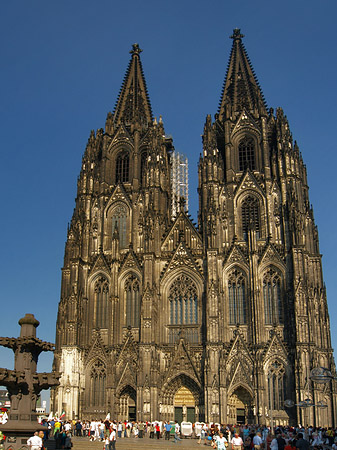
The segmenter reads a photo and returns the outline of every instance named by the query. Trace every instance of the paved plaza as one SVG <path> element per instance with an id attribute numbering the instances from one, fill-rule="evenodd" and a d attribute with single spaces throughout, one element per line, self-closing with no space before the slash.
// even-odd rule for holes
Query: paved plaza
<path id="1" fill-rule="evenodd" d="M 207 448 L 202 444 L 198 446 L 198 439 L 190 438 L 183 439 L 175 444 L 173 437 L 169 442 L 163 438 L 157 440 L 146 437 L 141 439 L 137 438 L 121 438 L 116 440 L 116 450 L 124 449 L 151 450 L 161 449 L 162 450 L 170 450 L 176 446 L 183 448 Z M 102 442 L 96 441 L 92 442 L 86 437 L 79 438 L 79 437 L 72 438 L 73 446 L 73 450 L 103 450 L 104 446 Z M 208 444 L 207 447 L 212 448 Z"/>

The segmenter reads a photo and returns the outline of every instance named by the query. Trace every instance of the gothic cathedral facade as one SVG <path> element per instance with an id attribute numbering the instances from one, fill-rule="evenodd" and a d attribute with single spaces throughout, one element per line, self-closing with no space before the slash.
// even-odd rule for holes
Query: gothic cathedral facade
<path id="1" fill-rule="evenodd" d="M 83 158 L 77 189 L 76 206 L 68 229 L 57 323 L 54 368 L 62 373 L 60 385 L 52 391 L 52 411 L 66 412 L 68 418 L 104 418 L 107 413 L 117 420 L 163 420 L 212 421 L 222 423 L 301 424 L 336 425 L 336 387 L 334 379 L 322 385 L 309 378 L 311 368 L 324 367 L 335 373 L 326 296 L 317 229 L 309 200 L 306 167 L 282 109 L 268 109 L 243 43 L 240 30 L 234 29 L 233 43 L 218 110 L 213 119 L 207 115 L 202 138 L 203 150 L 199 163 L 199 204 L 198 227 L 191 220 L 181 200 L 177 216 L 172 216 L 172 138 L 166 136 L 162 119 L 157 122 L 153 117 L 140 57 L 140 47 L 135 44 L 114 112 L 108 114 L 104 128 L 91 133 Z M 313 406 L 299 407 L 304 399 Z"/>

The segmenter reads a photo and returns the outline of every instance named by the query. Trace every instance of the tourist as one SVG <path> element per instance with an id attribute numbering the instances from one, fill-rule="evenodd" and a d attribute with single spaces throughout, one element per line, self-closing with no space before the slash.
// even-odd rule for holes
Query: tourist
<path id="1" fill-rule="evenodd" d="M 236 429 L 236 431 L 233 438 L 232 438 L 231 442 L 233 450 L 241 450 L 243 447 L 243 443 L 242 439 L 239 435 L 237 431 Z"/>
<path id="2" fill-rule="evenodd" d="M 116 432 L 115 428 L 112 428 L 112 430 L 110 434 L 109 441 L 110 439 L 109 450 L 115 450 L 116 438 Z"/>
<path id="3" fill-rule="evenodd" d="M 165 440 L 170 440 L 170 433 L 172 426 L 169 422 L 165 422 L 164 426 L 165 430 Z"/>
<path id="4" fill-rule="evenodd" d="M 300 450 L 309 450 L 309 445 L 310 445 L 308 441 L 303 438 L 303 433 L 298 433 L 297 438 L 296 444 L 296 448 Z"/>
<path id="5" fill-rule="evenodd" d="M 178 442 L 176 441 L 181 441 L 181 439 L 179 435 L 180 433 L 180 426 L 176 420 L 175 424 L 175 428 L 174 443 Z"/>
<path id="6" fill-rule="evenodd" d="M 72 445 L 71 434 L 69 430 L 66 434 L 65 442 L 64 445 L 64 449 L 71 449 L 72 447 Z"/>
<path id="7" fill-rule="evenodd" d="M 253 438 L 253 442 L 254 448 L 255 450 L 259 450 L 261 449 L 262 441 L 261 434 L 258 432 Z"/>
<path id="8" fill-rule="evenodd" d="M 39 434 L 37 430 L 32 437 L 31 437 L 27 440 L 27 444 L 30 448 L 30 450 L 41 450 L 43 445 L 43 442 L 41 437 L 39 437 Z"/>
<path id="9" fill-rule="evenodd" d="M 216 437 L 215 441 L 217 450 L 225 450 L 228 445 L 228 443 L 222 432 L 220 432 L 220 434 Z"/>

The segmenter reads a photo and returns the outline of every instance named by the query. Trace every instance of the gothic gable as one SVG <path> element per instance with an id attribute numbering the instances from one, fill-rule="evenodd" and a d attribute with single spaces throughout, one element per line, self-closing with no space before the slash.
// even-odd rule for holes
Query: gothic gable
<path id="1" fill-rule="evenodd" d="M 260 131 L 255 121 L 251 115 L 245 110 L 243 110 L 236 123 L 232 131 L 231 136 L 233 137 L 234 135 L 243 131 L 247 131 L 247 130 L 260 135 Z"/>
<path id="2" fill-rule="evenodd" d="M 132 249 L 129 249 L 128 253 L 126 254 L 124 259 L 121 265 L 119 273 L 120 272 L 121 273 L 127 270 L 132 269 L 136 270 L 140 275 L 142 270 L 140 264 L 136 255 Z"/>
<path id="3" fill-rule="evenodd" d="M 104 215 L 106 216 L 108 211 L 113 205 L 115 203 L 119 201 L 125 202 L 129 207 L 130 208 L 131 208 L 131 204 L 130 199 L 123 186 L 119 183 L 118 183 L 107 202 L 106 203 L 104 210 Z"/>
<path id="4" fill-rule="evenodd" d="M 113 151 L 114 147 L 121 144 L 121 143 L 125 143 L 129 145 L 133 145 L 132 140 L 126 128 L 122 123 L 118 128 L 113 137 L 109 145 L 108 152 L 110 153 Z"/>
<path id="5" fill-rule="evenodd" d="M 128 330 L 125 336 L 122 344 L 121 349 L 117 357 L 116 364 L 117 368 L 118 367 L 122 366 L 128 362 L 133 365 L 135 366 L 137 364 L 138 358 L 138 351 L 136 342 L 134 340 L 131 330 Z"/>
<path id="6" fill-rule="evenodd" d="M 125 366 L 120 366 L 121 372 L 119 378 L 119 380 L 117 386 L 117 391 L 121 391 L 124 387 L 129 385 L 130 386 L 136 389 L 137 383 L 137 371 L 135 370 L 135 366 L 128 361 L 129 362 L 126 362 Z"/>
<path id="7" fill-rule="evenodd" d="M 271 243 L 267 244 L 265 249 L 260 259 L 259 265 L 261 266 L 268 265 L 272 264 L 281 265 L 281 267 L 284 267 L 284 262 L 278 252 Z"/>
<path id="8" fill-rule="evenodd" d="M 272 335 L 270 339 L 262 356 L 264 365 L 268 360 L 276 356 L 280 358 L 284 361 L 286 362 L 287 360 L 288 352 L 283 343 L 280 337 L 276 332 L 272 332 Z"/>
<path id="9" fill-rule="evenodd" d="M 253 360 L 246 342 L 241 334 L 237 330 L 235 338 L 226 355 L 226 359 L 228 362 L 228 364 L 232 364 L 232 360 L 241 360 L 245 361 L 249 364 L 253 364 Z"/>
<path id="10" fill-rule="evenodd" d="M 237 187 L 235 191 L 234 195 L 236 199 L 240 196 L 239 195 L 248 190 L 252 190 L 258 192 L 262 198 L 265 198 L 265 194 L 252 172 L 248 169 L 247 170 L 243 175 L 240 182 Z"/>
<path id="11" fill-rule="evenodd" d="M 169 231 L 164 240 L 161 248 L 163 252 L 171 251 L 177 246 L 179 241 L 182 237 L 187 246 L 190 246 L 191 249 L 202 249 L 202 241 L 201 237 L 195 228 L 195 227 L 191 221 L 186 215 L 185 212 L 180 212 Z"/>
<path id="12" fill-rule="evenodd" d="M 94 360 L 98 360 L 99 359 L 103 361 L 101 362 L 107 363 L 107 360 L 106 349 L 103 343 L 100 332 L 99 330 L 94 330 L 93 333 L 93 341 L 91 346 L 87 354 L 85 359 L 86 361 L 86 365 L 87 365 L 91 364 Z"/>
<path id="13" fill-rule="evenodd" d="M 102 271 L 108 274 L 110 274 L 110 269 L 106 259 L 103 253 L 102 252 L 98 254 L 91 269 L 89 273 L 93 273 L 97 272 Z"/>
<path id="14" fill-rule="evenodd" d="M 163 385 L 166 381 L 168 383 L 178 375 L 183 373 L 189 376 L 200 385 L 200 381 L 195 367 L 189 354 L 186 348 L 183 337 L 181 338 L 171 363 L 168 369 L 167 375 L 163 381 Z"/>
<path id="15" fill-rule="evenodd" d="M 243 264 L 248 270 L 248 262 L 246 257 L 238 245 L 233 245 L 230 251 L 229 252 L 227 257 L 224 261 L 224 267 L 229 266 L 235 264 Z"/>
<path id="16" fill-rule="evenodd" d="M 228 377 L 229 384 L 228 388 L 228 392 L 229 391 L 233 390 L 233 388 L 239 385 L 247 386 L 252 387 L 252 376 L 249 372 L 247 367 L 244 367 L 244 366 L 241 360 L 238 360 L 237 363 L 232 365 L 230 373 Z"/>
<path id="17" fill-rule="evenodd" d="M 193 271 L 197 273 L 199 276 L 203 277 L 202 269 L 196 261 L 190 251 L 186 248 L 185 243 L 181 242 L 175 252 L 171 260 L 168 264 L 163 270 L 161 276 L 161 281 L 165 278 L 174 270 L 180 268 L 188 268 Z"/>

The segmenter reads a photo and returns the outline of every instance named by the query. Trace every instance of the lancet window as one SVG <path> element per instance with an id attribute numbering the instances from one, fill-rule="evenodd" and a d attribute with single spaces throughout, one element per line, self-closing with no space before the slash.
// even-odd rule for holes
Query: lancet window
<path id="1" fill-rule="evenodd" d="M 188 324 L 198 324 L 198 304 L 197 289 L 195 284 L 192 279 L 183 274 L 178 276 L 172 284 L 169 291 L 170 325 Z"/>
<path id="2" fill-rule="evenodd" d="M 280 410 L 284 408 L 285 392 L 285 371 L 283 365 L 277 361 L 275 361 L 269 366 L 268 375 L 268 390 L 269 410 Z"/>
<path id="3" fill-rule="evenodd" d="M 139 327 L 140 321 L 140 287 L 139 280 L 135 276 L 131 276 L 126 280 L 125 285 L 126 307 L 126 326 Z"/>
<path id="4" fill-rule="evenodd" d="M 246 280 L 244 274 L 240 270 L 236 269 L 231 272 L 228 278 L 228 288 L 229 310 L 229 323 L 233 325 L 240 324 L 246 324 L 247 322 Z"/>
<path id="5" fill-rule="evenodd" d="M 245 138 L 240 141 L 238 149 L 239 151 L 239 170 L 242 171 L 246 170 L 248 168 L 252 171 L 256 169 L 255 156 L 255 149 L 254 142 L 252 138 L 245 137 Z"/>
<path id="6" fill-rule="evenodd" d="M 101 360 L 97 360 L 91 368 L 90 375 L 89 401 L 89 406 L 105 406 L 106 386 L 106 366 Z"/>
<path id="7" fill-rule="evenodd" d="M 108 306 L 109 288 L 109 284 L 105 277 L 101 277 L 95 282 L 94 289 L 94 306 L 95 304 L 94 318 L 95 326 L 99 328 L 107 328 L 108 316 Z"/>
<path id="8" fill-rule="evenodd" d="M 282 293 L 281 282 L 281 278 L 279 274 L 271 267 L 265 274 L 263 278 L 263 294 L 264 300 L 265 322 L 266 324 L 283 323 Z"/>
<path id="9" fill-rule="evenodd" d="M 116 182 L 120 181 L 121 182 L 126 183 L 124 182 L 129 182 L 129 153 L 125 152 L 122 152 L 118 154 L 116 161 Z"/>
<path id="10" fill-rule="evenodd" d="M 117 227 L 119 239 L 119 245 L 121 249 L 126 248 L 127 246 L 127 218 L 128 214 L 127 207 L 123 204 L 121 203 L 114 207 L 112 214 L 112 233 L 114 233 L 116 227 Z"/>
<path id="11" fill-rule="evenodd" d="M 253 229 L 257 233 L 257 237 L 261 236 L 260 235 L 260 220 L 259 201 L 256 197 L 249 195 L 242 202 L 241 210 L 242 214 L 242 226 L 243 236 L 246 240 L 248 237 L 248 230 Z"/>

